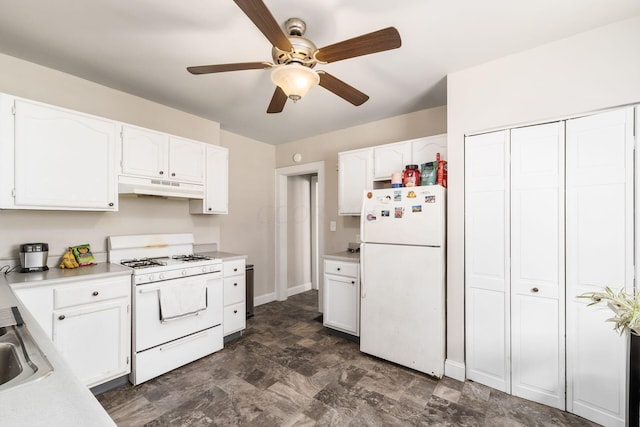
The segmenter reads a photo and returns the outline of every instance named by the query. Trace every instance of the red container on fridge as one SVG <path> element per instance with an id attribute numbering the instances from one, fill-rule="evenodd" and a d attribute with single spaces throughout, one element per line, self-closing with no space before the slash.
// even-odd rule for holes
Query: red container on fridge
<path id="1" fill-rule="evenodd" d="M 420 186 L 420 171 L 418 165 L 406 165 L 405 168 L 403 178 L 403 186 L 407 187 Z"/>

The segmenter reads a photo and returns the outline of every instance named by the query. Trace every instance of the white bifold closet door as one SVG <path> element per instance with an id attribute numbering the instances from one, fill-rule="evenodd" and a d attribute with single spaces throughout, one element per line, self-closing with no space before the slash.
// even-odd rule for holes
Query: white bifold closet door
<path id="1" fill-rule="evenodd" d="M 633 293 L 633 244 L 634 232 L 633 213 L 633 107 L 567 121 L 566 162 L 566 221 L 567 343 L 567 410 L 606 426 L 621 426 L 625 425 L 627 359 L 627 337 L 618 335 L 612 331 L 612 324 L 604 321 L 613 314 L 607 307 L 587 306 L 588 301 L 575 298 L 585 292 L 599 291 L 604 286 Z"/>
<path id="2" fill-rule="evenodd" d="M 565 409 L 565 374 L 564 245 L 564 121 L 547 124 L 511 129 L 511 169 L 511 249 L 511 370 L 512 394 L 561 409 Z"/>
<path id="3" fill-rule="evenodd" d="M 509 130 L 466 137 L 465 149 L 465 225 L 466 343 L 466 376 L 470 379 L 510 394 L 510 360 L 509 255 Z"/>

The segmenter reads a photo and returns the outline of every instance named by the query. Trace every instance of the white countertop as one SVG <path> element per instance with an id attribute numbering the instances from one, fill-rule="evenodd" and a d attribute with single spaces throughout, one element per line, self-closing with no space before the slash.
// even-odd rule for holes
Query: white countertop
<path id="1" fill-rule="evenodd" d="M 341 261 L 353 262 L 360 263 L 360 252 L 355 252 L 353 253 L 345 250 L 340 252 L 330 254 L 326 254 L 322 257 L 325 259 Z"/>
<path id="2" fill-rule="evenodd" d="M 247 255 L 244 255 L 226 252 L 220 251 L 210 251 L 206 252 L 199 252 L 196 254 L 207 256 L 213 258 L 221 259 L 224 261 L 229 261 L 239 259 L 247 259 Z"/>
<path id="3" fill-rule="evenodd" d="M 11 273 L 7 275 L 0 274 L 0 307 L 17 306 L 30 333 L 54 369 L 51 374 L 37 381 L 20 385 L 0 392 L 0 425 L 5 426 L 115 426 L 115 424 L 87 387 L 79 381 L 55 348 L 52 342 L 26 309 L 13 294 L 9 285 L 20 287 L 40 286 L 60 282 L 80 281 L 88 277 L 95 278 L 132 274 L 130 269 L 114 264 L 103 263 L 64 271 L 55 267 L 46 272 L 30 273 Z"/>

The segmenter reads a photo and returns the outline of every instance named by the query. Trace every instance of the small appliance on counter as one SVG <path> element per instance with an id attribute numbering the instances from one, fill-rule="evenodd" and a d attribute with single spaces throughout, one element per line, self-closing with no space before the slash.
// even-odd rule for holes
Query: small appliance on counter
<path id="1" fill-rule="evenodd" d="M 21 245 L 19 254 L 21 266 L 20 272 L 24 273 L 29 272 L 39 272 L 48 270 L 47 262 L 48 256 L 48 243 L 27 243 Z"/>

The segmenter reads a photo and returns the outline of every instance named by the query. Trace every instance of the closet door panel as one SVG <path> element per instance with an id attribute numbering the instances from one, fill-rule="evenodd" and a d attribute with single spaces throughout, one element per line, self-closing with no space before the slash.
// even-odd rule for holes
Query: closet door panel
<path id="1" fill-rule="evenodd" d="M 565 407 L 564 279 L 564 199 L 562 190 L 564 185 L 564 126 L 562 122 L 546 124 L 511 130 L 511 251 L 511 303 L 512 323 L 511 327 L 512 381 L 512 394 L 562 409 Z"/>
<path id="2" fill-rule="evenodd" d="M 604 306 L 587 306 L 588 301 L 575 298 L 584 292 L 597 291 L 606 286 L 633 292 L 633 107 L 567 121 L 567 205 L 567 275 L 567 410 L 606 426 L 621 426 L 625 425 L 626 395 L 627 336 L 620 336 L 612 330 L 612 324 L 604 321 L 613 314 Z"/>
<path id="3" fill-rule="evenodd" d="M 465 261 L 466 305 L 466 370 L 468 378 L 508 393 L 511 391 L 510 370 L 510 350 L 509 277 L 509 225 L 508 218 L 509 210 L 508 193 L 508 130 L 465 138 Z"/>

